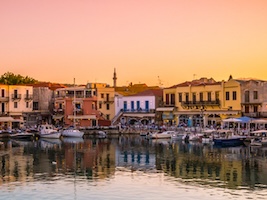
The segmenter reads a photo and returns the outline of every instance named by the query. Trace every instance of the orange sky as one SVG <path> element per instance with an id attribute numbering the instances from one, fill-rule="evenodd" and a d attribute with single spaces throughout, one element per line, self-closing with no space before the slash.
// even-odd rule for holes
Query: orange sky
<path id="1" fill-rule="evenodd" d="M 65 83 L 71 83 L 75 77 L 77 83 L 100 82 L 112 84 L 113 71 L 116 67 L 118 79 L 118 85 L 125 85 L 131 83 L 146 83 L 150 85 L 159 85 L 158 75 L 164 86 L 170 86 L 193 78 L 212 77 L 218 81 L 227 80 L 230 74 L 235 78 L 257 78 L 267 80 L 267 0 L 261 0 L 108 0 L 0 0 L 0 74 L 10 71 L 16 74 L 27 75 L 38 80 Z"/>

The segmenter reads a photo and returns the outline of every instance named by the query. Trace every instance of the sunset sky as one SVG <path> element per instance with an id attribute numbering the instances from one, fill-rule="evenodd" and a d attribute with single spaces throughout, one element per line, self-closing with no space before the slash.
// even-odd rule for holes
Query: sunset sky
<path id="1" fill-rule="evenodd" d="M 213 78 L 218 81 L 227 80 L 230 74 L 235 78 L 255 78 L 267 80 L 267 0 L 0 0 L 0 76 L 8 71 L 25 76 L 29 76 L 38 80 L 63 83 L 72 83 L 74 77 L 77 83 L 98 82 L 112 84 L 113 69 L 116 68 L 118 79 L 117 85 L 126 85 L 130 83 L 145 83 L 149 85 L 159 85 L 158 76 L 164 87 L 202 77 Z"/>

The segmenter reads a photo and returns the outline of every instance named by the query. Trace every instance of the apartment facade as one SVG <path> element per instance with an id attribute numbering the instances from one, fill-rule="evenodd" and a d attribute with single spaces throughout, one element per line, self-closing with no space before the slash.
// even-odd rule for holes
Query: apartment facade
<path id="1" fill-rule="evenodd" d="M 124 125 L 135 124 L 135 123 L 140 124 L 153 124 L 158 123 L 161 119 L 161 115 L 157 115 L 156 110 L 156 109 L 162 102 L 162 98 L 163 90 L 161 89 L 156 89 L 152 90 L 147 90 L 133 95 L 127 96 L 125 96 L 118 94 L 115 97 L 115 116 L 113 120 L 113 124 L 119 123 Z"/>
<path id="2" fill-rule="evenodd" d="M 1 127 L 15 128 L 19 128 L 25 126 L 27 123 L 27 118 L 25 117 L 28 113 L 32 113 L 33 99 L 33 87 L 31 86 L 19 85 L 0 85 L 1 95 L 0 101 L 1 105 L 1 112 L 0 123 Z"/>
<path id="3" fill-rule="evenodd" d="M 163 95 L 164 107 L 157 108 L 157 110 L 162 112 L 163 123 L 175 125 L 200 126 L 204 127 L 208 125 L 218 125 L 221 121 L 223 119 L 230 117 L 236 117 L 241 116 L 241 87 L 239 83 L 233 79 L 226 81 L 217 82 L 213 79 L 202 78 L 198 80 L 188 81 L 184 82 L 163 90 Z"/>

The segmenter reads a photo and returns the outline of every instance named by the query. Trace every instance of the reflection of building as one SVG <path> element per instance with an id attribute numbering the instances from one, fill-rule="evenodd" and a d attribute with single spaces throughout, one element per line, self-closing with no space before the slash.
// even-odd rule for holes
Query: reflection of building
<path id="1" fill-rule="evenodd" d="M 90 140 L 83 143 L 71 144 L 66 144 L 65 149 L 65 166 L 66 170 L 85 171 L 90 172 L 92 176 L 96 176 L 99 178 L 105 178 L 114 173 L 115 171 L 115 147 L 111 144 L 103 141 L 99 141 L 96 145 Z"/>
<path id="2" fill-rule="evenodd" d="M 7 151 L 5 151 L 1 150 L 1 154 L 0 158 L 1 166 L 0 170 L 1 174 L 0 185 L 11 182 L 16 182 L 18 181 L 22 183 L 26 182 L 33 181 L 33 159 L 32 155 L 25 155 L 24 152 L 24 147 L 18 147 L 12 148 L 14 147 L 9 146 Z M 6 153 L 3 155 L 4 151 Z"/>

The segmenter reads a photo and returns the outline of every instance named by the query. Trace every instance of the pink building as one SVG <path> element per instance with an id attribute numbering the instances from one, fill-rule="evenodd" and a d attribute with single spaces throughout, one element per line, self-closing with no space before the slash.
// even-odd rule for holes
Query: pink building
<path id="1" fill-rule="evenodd" d="M 76 87 L 62 88 L 55 90 L 54 101 L 54 113 L 53 118 L 56 124 L 60 125 L 69 126 L 73 126 L 75 121 L 77 127 L 97 126 L 98 122 L 101 118 L 100 112 L 98 111 L 96 106 L 97 104 L 97 89 L 86 86 L 78 86 Z"/>

